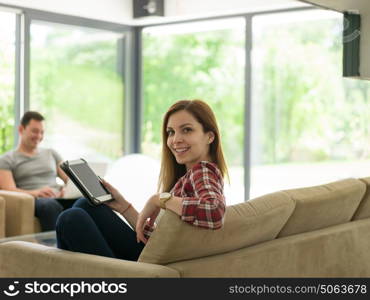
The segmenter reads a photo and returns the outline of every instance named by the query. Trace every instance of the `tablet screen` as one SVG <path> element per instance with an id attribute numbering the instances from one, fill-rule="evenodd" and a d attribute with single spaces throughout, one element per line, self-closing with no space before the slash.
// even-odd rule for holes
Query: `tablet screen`
<path id="1" fill-rule="evenodd" d="M 70 168 L 85 186 L 90 192 L 94 197 L 98 197 L 109 194 L 108 193 L 105 189 L 104 189 L 95 173 L 92 170 L 86 163 L 82 163 L 80 164 L 76 164 L 70 165 Z"/>

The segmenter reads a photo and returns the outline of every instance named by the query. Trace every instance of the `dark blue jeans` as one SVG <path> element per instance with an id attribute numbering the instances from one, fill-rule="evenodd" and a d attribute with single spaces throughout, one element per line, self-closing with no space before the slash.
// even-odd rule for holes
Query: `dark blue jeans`
<path id="1" fill-rule="evenodd" d="M 46 231 L 55 230 L 56 222 L 57 219 L 59 215 L 63 210 L 63 207 L 56 199 L 52 198 L 36 198 L 35 203 L 35 216 L 39 219 L 42 230 L 42 231 Z"/>
<path id="2" fill-rule="evenodd" d="M 136 261 L 145 245 L 141 242 L 137 244 L 135 231 L 132 229 L 113 212 L 111 208 L 103 204 L 98 206 L 91 206 L 86 199 L 82 198 L 75 202 L 72 208 L 68 209 L 61 213 L 57 221 L 56 229 L 57 239 L 57 247 L 66 250 L 122 259 Z"/>

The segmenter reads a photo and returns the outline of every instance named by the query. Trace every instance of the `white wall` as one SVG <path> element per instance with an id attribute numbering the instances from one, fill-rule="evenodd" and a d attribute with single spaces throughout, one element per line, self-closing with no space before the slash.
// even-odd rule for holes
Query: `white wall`
<path id="1" fill-rule="evenodd" d="M 132 18 L 132 0 L 35 0 L 0 0 L 0 4 L 7 4 L 65 14 L 125 24 L 134 25 L 138 25 L 150 23 L 158 23 L 166 21 L 178 20 L 220 15 L 251 12 L 292 7 L 305 6 L 302 2 L 295 0 L 165 0 L 165 17 L 158 17 L 135 19 Z"/>
<path id="2" fill-rule="evenodd" d="M 269 10 L 282 9 L 297 7 L 303 7 L 308 5 L 296 0 L 165 0 L 165 18 L 150 18 L 137 20 L 133 20 L 134 24 L 138 24 L 142 25 L 156 23 L 160 23 L 164 21 L 172 21 L 198 18 L 215 16 L 228 15 L 243 13 L 257 12 Z"/>
<path id="3" fill-rule="evenodd" d="M 94 19 L 107 21 L 125 24 L 132 19 L 132 0 L 0 0 L 0 5 L 5 4 L 31 8 L 64 14 L 84 17 Z"/>
<path id="4" fill-rule="evenodd" d="M 165 0 L 166 6 L 166 15 L 171 17 L 176 16 L 182 16 L 211 15 L 228 14 L 244 12 L 248 12 L 261 11 L 271 9 L 277 9 L 298 6 L 304 6 L 299 1 L 291 0 L 220 0 Z"/>
<path id="5" fill-rule="evenodd" d="M 370 21 L 370 0 L 308 0 L 303 2 L 309 2 L 340 11 L 346 11 L 350 10 L 359 12 L 361 16 L 361 25 L 360 48 L 360 76 L 361 78 L 370 80 Z"/>

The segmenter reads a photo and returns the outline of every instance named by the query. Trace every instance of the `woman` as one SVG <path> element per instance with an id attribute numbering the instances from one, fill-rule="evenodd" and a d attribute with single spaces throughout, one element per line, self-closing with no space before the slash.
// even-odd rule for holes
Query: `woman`
<path id="1" fill-rule="evenodd" d="M 154 228 L 154 222 L 161 208 L 170 210 L 179 215 L 182 220 L 195 226 L 211 229 L 217 229 L 222 227 L 225 208 L 225 201 L 223 193 L 223 178 L 227 173 L 227 167 L 225 162 L 221 145 L 220 136 L 215 117 L 209 106 L 201 100 L 181 100 L 172 105 L 164 116 L 162 135 L 163 139 L 161 168 L 159 180 L 159 189 L 162 193 L 154 194 L 147 202 L 140 214 L 136 210 L 116 189 L 104 180 L 102 181 L 115 200 L 93 208 L 88 204 L 86 199 L 79 199 L 72 208 L 63 212 L 58 219 L 56 228 L 58 248 L 68 250 L 136 261 Z M 120 213 L 135 230 L 133 230 L 114 213 L 112 209 Z"/>

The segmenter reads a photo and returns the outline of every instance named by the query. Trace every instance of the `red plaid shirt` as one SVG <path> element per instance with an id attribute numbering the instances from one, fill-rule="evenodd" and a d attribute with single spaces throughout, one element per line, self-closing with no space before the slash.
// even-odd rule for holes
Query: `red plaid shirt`
<path id="1" fill-rule="evenodd" d="M 206 161 L 202 161 L 188 170 L 186 174 L 179 179 L 171 191 L 172 195 L 182 198 L 182 215 L 180 216 L 182 220 L 195 226 L 211 229 L 218 229 L 222 227 L 225 210 L 225 198 L 223 192 L 223 179 L 221 173 L 216 164 Z M 144 229 L 144 233 L 148 238 L 153 230 L 153 229 L 148 226 Z"/>

